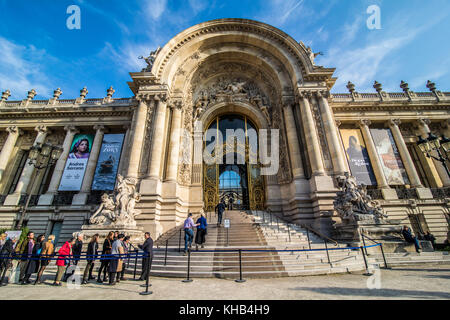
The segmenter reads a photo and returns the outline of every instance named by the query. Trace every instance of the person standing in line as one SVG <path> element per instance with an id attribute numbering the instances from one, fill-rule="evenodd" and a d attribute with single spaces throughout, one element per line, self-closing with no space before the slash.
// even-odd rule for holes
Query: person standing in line
<path id="1" fill-rule="evenodd" d="M 84 271 L 83 279 L 82 284 L 87 284 L 89 280 L 95 279 L 96 278 L 92 276 L 92 272 L 94 267 L 94 263 L 98 255 L 98 242 L 99 234 L 95 234 L 92 238 L 88 245 L 87 252 L 87 264 Z"/>
<path id="2" fill-rule="evenodd" d="M 194 222 L 192 218 L 192 213 L 189 213 L 188 216 L 184 222 L 185 241 L 184 254 L 185 256 L 187 253 L 188 247 L 191 248 L 193 239 L 194 239 L 194 233 L 193 228 L 198 226 L 200 224 L 194 224 Z"/>
<path id="3" fill-rule="evenodd" d="M 130 238 L 131 237 L 127 236 L 123 239 L 123 246 L 125 255 L 128 255 L 130 250 Z M 126 268 L 128 267 L 128 265 L 127 261 L 129 261 L 129 259 L 125 258 L 123 262 L 123 266 L 120 278 L 121 282 L 122 281 L 126 280 L 124 276 Z"/>
<path id="4" fill-rule="evenodd" d="M 102 283 L 107 281 L 107 276 L 108 268 L 110 260 L 108 256 L 109 255 L 111 255 L 112 243 L 113 243 L 114 233 L 113 231 L 109 231 L 108 235 L 103 244 L 103 246 L 101 258 L 101 265 L 99 269 L 98 274 L 97 283 Z M 103 270 L 103 282 L 101 279 L 101 273 Z"/>
<path id="5" fill-rule="evenodd" d="M 119 235 L 119 231 L 116 230 L 114 233 L 113 241 L 116 241 L 117 240 Z"/>
<path id="6" fill-rule="evenodd" d="M 2 233 L 0 236 L 0 252 L 2 248 L 3 247 L 7 240 L 7 235 L 6 233 Z"/>
<path id="7" fill-rule="evenodd" d="M 27 238 L 23 240 L 21 244 L 20 244 L 16 247 L 16 251 L 20 256 L 20 268 L 19 283 L 22 283 L 24 278 L 27 267 L 30 260 L 28 259 L 31 257 L 34 245 L 34 234 L 31 230 L 27 235 Z"/>
<path id="8" fill-rule="evenodd" d="M 38 284 L 42 284 L 43 282 L 41 279 L 44 272 L 54 254 L 54 244 L 55 236 L 51 234 L 48 238 L 47 242 L 44 243 L 42 247 L 40 259 L 40 266 L 38 274 L 35 282 L 34 285 Z"/>
<path id="9" fill-rule="evenodd" d="M 201 245 L 201 248 L 204 248 L 205 238 L 205 237 L 207 233 L 207 221 L 204 213 L 202 213 L 200 217 L 201 218 L 198 218 L 196 222 L 197 226 L 197 230 L 195 238 L 196 248 L 197 251 L 198 249 L 198 245 Z"/>
<path id="10" fill-rule="evenodd" d="M 21 284 L 24 285 L 29 284 L 31 283 L 30 278 L 33 273 L 37 273 L 39 269 L 40 263 L 39 259 L 44 241 L 45 239 L 45 235 L 39 235 L 35 244 L 33 247 L 32 253 L 26 269 L 25 271 L 25 275 L 23 279 Z"/>
<path id="11" fill-rule="evenodd" d="M 153 258 L 153 241 L 150 235 L 150 232 L 146 232 L 144 236 L 145 237 L 145 241 L 142 245 L 138 245 L 139 248 L 144 251 L 145 256 L 142 260 L 142 271 L 141 275 L 139 279 L 141 281 L 146 280 L 149 275 Z M 149 267 L 150 264 L 150 269 Z"/>
<path id="12" fill-rule="evenodd" d="M 125 236 L 123 234 L 119 234 L 117 240 L 114 241 L 112 247 L 111 254 L 113 255 L 110 262 L 109 267 L 109 285 L 114 285 L 119 282 L 123 264 L 123 261 L 120 256 L 124 254 L 123 244 L 122 242 Z"/>
<path id="13" fill-rule="evenodd" d="M 72 248 L 75 243 L 76 239 L 72 238 L 64 244 L 58 252 L 59 257 L 58 258 L 56 262 L 57 268 L 57 272 L 54 283 L 52 284 L 55 286 L 61 286 L 61 280 L 64 274 L 66 267 L 70 260 L 70 256 L 72 253 Z"/>
<path id="14" fill-rule="evenodd" d="M 81 253 L 82 253 L 83 243 L 83 234 L 79 233 L 78 232 L 76 241 L 72 249 L 72 251 L 74 258 L 74 264 L 77 265 L 80 259 Z"/>
<path id="15" fill-rule="evenodd" d="M 5 243 L 0 251 L 0 255 L 2 258 L 0 261 L 0 286 L 6 286 L 8 282 L 4 283 L 4 280 L 6 273 L 8 269 L 13 267 L 13 265 L 11 261 L 15 254 L 14 247 L 15 244 L 17 240 L 16 237 L 12 237 L 14 238 L 7 239 Z"/>
<path id="16" fill-rule="evenodd" d="M 218 216 L 218 220 L 217 224 L 218 228 L 222 223 L 223 212 L 224 212 L 226 208 L 224 200 L 222 200 L 215 208 L 215 210 Z"/>

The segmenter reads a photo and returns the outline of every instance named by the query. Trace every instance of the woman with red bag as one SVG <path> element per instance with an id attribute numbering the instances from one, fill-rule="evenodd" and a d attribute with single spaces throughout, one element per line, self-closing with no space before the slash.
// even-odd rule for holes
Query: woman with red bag
<path id="1" fill-rule="evenodd" d="M 55 280 L 56 281 L 52 284 L 55 286 L 61 286 L 61 280 L 64 274 L 65 270 L 67 264 L 70 259 L 70 255 L 72 254 L 72 247 L 75 243 L 76 238 L 72 238 L 64 244 L 58 252 L 59 257 L 56 262 L 57 268 L 58 268 Z"/>

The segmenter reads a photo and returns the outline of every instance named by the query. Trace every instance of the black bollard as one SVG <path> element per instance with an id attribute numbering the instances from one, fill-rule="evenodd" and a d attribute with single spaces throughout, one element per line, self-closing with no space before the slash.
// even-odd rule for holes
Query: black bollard
<path id="1" fill-rule="evenodd" d="M 331 267 L 332 265 L 329 254 L 328 249 L 327 243 L 326 239 L 324 239 L 324 243 L 325 245 L 326 251 L 328 262 L 330 265 Z"/>
<path id="2" fill-rule="evenodd" d="M 309 231 L 310 230 L 306 229 L 307 234 L 307 238 L 308 242 L 309 250 L 311 250 L 311 245 L 310 240 Z"/>
<path id="3" fill-rule="evenodd" d="M 151 257 L 149 252 L 148 255 L 148 262 L 147 266 L 148 272 L 147 272 L 145 288 L 146 288 L 145 292 L 141 292 L 140 295 L 149 295 L 153 293 L 153 292 L 148 290 L 148 287 L 152 285 L 149 284 L 149 279 L 151 267 Z"/>
<path id="4" fill-rule="evenodd" d="M 191 251 L 189 247 L 188 249 L 188 257 L 187 274 L 187 279 L 181 281 L 183 282 L 186 283 L 188 283 L 193 281 L 194 280 L 190 279 L 190 263 Z"/>
<path id="5" fill-rule="evenodd" d="M 387 262 L 384 252 L 383 248 L 383 244 L 381 243 L 380 242 L 380 247 L 382 255 L 384 261 L 385 269 L 390 269 L 387 264 Z"/>
<path id="6" fill-rule="evenodd" d="M 243 279 L 242 270 L 242 251 L 243 250 L 239 249 L 239 269 L 240 277 L 237 281 L 236 279 L 235 282 L 240 283 L 242 283 L 246 281 L 246 280 Z"/>
<path id="7" fill-rule="evenodd" d="M 179 252 L 181 252 L 181 235 L 182 231 L 180 228 L 179 239 Z"/>
<path id="8" fill-rule="evenodd" d="M 287 225 L 288 230 L 289 242 L 291 242 L 291 238 L 290 231 L 289 222 Z"/>
<path id="9" fill-rule="evenodd" d="M 167 259 L 168 247 L 168 240 L 166 240 L 165 256 L 165 260 L 164 264 L 166 267 L 167 263 Z"/>
<path id="10" fill-rule="evenodd" d="M 134 271 L 133 280 L 136 280 L 136 272 L 137 268 L 138 254 L 138 249 L 135 249 L 134 252 L 135 252 L 135 256 Z"/>
<path id="11" fill-rule="evenodd" d="M 366 273 L 364 273 L 365 276 L 369 276 L 373 275 L 369 272 L 368 265 L 365 254 L 364 249 L 361 245 L 360 248 L 360 249 L 363 255 L 364 263 L 365 263 Z"/>

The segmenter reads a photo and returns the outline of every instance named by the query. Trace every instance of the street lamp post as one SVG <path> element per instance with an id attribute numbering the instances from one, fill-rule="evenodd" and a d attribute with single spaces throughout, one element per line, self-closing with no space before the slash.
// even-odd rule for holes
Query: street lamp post
<path id="1" fill-rule="evenodd" d="M 426 140 L 419 136 L 419 140 L 417 144 L 419 148 L 428 158 L 432 158 L 437 161 L 441 162 L 447 173 L 450 179 L 450 173 L 449 169 L 447 165 L 447 161 L 449 160 L 450 145 L 450 139 L 444 136 L 440 139 L 436 136 L 429 132 L 429 136 Z M 438 157 L 433 156 L 431 153 L 433 151 L 437 151 Z"/>
<path id="2" fill-rule="evenodd" d="M 29 158 L 29 165 L 33 165 L 37 170 L 36 174 L 34 176 L 31 189 L 30 194 L 27 195 L 27 200 L 24 207 L 22 208 L 19 222 L 17 228 L 19 231 L 22 227 L 23 221 L 31 199 L 31 193 L 34 188 L 34 185 L 39 175 L 40 170 L 45 169 L 54 165 L 62 154 L 63 150 L 61 147 L 46 143 L 45 144 L 37 143 L 30 150 L 28 160 Z"/>

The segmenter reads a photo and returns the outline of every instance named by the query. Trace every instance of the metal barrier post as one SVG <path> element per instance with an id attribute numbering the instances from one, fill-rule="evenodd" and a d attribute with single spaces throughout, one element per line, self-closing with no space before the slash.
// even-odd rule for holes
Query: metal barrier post
<path id="1" fill-rule="evenodd" d="M 182 231 L 180 228 L 179 239 L 179 252 L 181 252 L 181 235 Z"/>
<path id="2" fill-rule="evenodd" d="M 364 238 L 365 238 L 363 234 L 361 234 L 361 237 L 362 239 L 365 252 L 366 255 L 368 256 L 369 255 L 367 251 L 365 240 Z"/>
<path id="3" fill-rule="evenodd" d="M 308 243 L 309 249 L 310 250 L 311 250 L 311 246 L 309 233 L 309 229 L 306 228 L 307 236 Z"/>
<path id="4" fill-rule="evenodd" d="M 265 212 L 263 210 L 263 223 L 265 223 Z"/>
<path id="5" fill-rule="evenodd" d="M 165 260 L 164 264 L 166 267 L 167 263 L 167 259 L 168 247 L 168 238 L 166 241 L 165 256 Z"/>
<path id="6" fill-rule="evenodd" d="M 134 271 L 133 280 L 136 280 L 136 272 L 137 268 L 138 254 L 138 249 L 135 249 L 134 252 L 135 252 L 135 256 Z"/>
<path id="7" fill-rule="evenodd" d="M 149 278 L 151 267 L 151 260 L 150 251 L 148 254 L 147 271 L 146 281 L 145 288 L 146 288 L 145 292 L 141 292 L 140 295 L 149 295 L 153 293 L 153 292 L 148 290 L 149 284 Z"/>
<path id="8" fill-rule="evenodd" d="M 227 236 L 226 240 L 227 238 L 226 243 L 227 248 L 229 244 L 229 231 L 228 233 L 229 228 L 226 228 L 226 236 Z"/>
<path id="9" fill-rule="evenodd" d="M 380 247 L 384 262 L 385 266 L 385 269 L 390 269 L 387 264 L 387 262 L 384 252 L 383 248 L 383 244 L 381 243 L 380 242 Z"/>
<path id="10" fill-rule="evenodd" d="M 235 282 L 240 283 L 242 283 L 246 281 L 246 280 L 243 279 L 242 272 L 242 251 L 243 250 L 239 249 L 239 269 L 240 277 L 237 281 L 236 279 Z"/>
<path id="11" fill-rule="evenodd" d="M 326 239 L 324 239 L 324 243 L 325 245 L 326 251 L 328 262 L 330 265 L 331 267 L 332 265 L 329 254 L 328 249 L 327 243 Z"/>
<path id="12" fill-rule="evenodd" d="M 269 214 L 270 218 L 270 224 L 271 226 L 273 221 L 272 218 L 272 214 Z"/>
<path id="13" fill-rule="evenodd" d="M 369 272 L 367 260 L 365 254 L 364 249 L 361 245 L 360 248 L 360 249 L 363 255 L 364 263 L 365 263 L 366 273 L 363 275 L 367 276 L 371 276 L 372 274 Z"/>
<path id="14" fill-rule="evenodd" d="M 291 242 L 291 238 L 290 231 L 289 222 L 287 225 L 288 230 L 289 242 Z"/>
<path id="15" fill-rule="evenodd" d="M 277 216 L 277 222 L 278 234 L 280 232 L 279 225 L 279 219 Z"/>
<path id="16" fill-rule="evenodd" d="M 191 282 L 194 280 L 190 279 L 190 263 L 191 251 L 189 247 L 188 249 L 188 260 L 187 275 L 187 279 L 181 281 L 187 283 L 189 282 Z"/>

